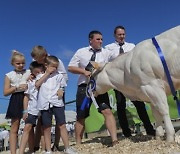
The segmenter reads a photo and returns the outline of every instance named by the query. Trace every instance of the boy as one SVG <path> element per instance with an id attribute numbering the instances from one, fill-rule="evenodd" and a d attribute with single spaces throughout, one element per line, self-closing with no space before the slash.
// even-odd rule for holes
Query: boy
<path id="1" fill-rule="evenodd" d="M 44 47 L 40 45 L 37 45 L 33 47 L 31 54 L 32 58 L 39 63 L 44 65 L 45 63 L 46 57 L 49 55 Z M 59 59 L 58 58 L 59 63 L 58 68 L 58 72 L 62 74 L 64 79 L 66 82 L 67 83 L 68 78 L 67 73 L 64 66 L 63 62 Z M 59 131 L 57 126 L 56 125 L 55 134 L 55 140 L 54 144 L 52 148 L 53 151 L 55 151 L 59 150 L 59 145 L 58 147 L 59 143 L 60 137 Z M 35 145 L 36 143 L 35 147 L 36 145 L 35 149 L 39 149 L 40 133 L 36 133 L 39 135 L 37 135 L 35 141 L 36 139 L 35 143 L 36 141 Z M 36 128 L 36 132 L 39 132 L 41 127 L 40 124 L 41 126 L 41 121 L 39 122 L 38 120 L 38 128 Z M 65 103 L 65 93 L 63 95 L 63 100 Z M 65 88 L 63 87 L 61 88 L 65 91 Z"/>
<path id="2" fill-rule="evenodd" d="M 23 134 L 21 140 L 20 146 L 19 153 L 22 154 L 24 153 L 26 145 L 28 141 L 28 137 L 31 144 L 29 144 L 29 150 L 30 152 L 34 152 L 34 135 L 33 128 L 36 124 L 36 121 L 38 117 L 39 111 L 37 108 L 37 101 L 38 89 L 36 89 L 35 85 L 36 77 L 38 74 L 43 72 L 44 70 L 44 66 L 41 64 L 39 64 L 35 61 L 31 63 L 29 68 L 30 68 L 32 76 L 33 76 L 33 80 L 32 81 L 28 81 L 28 88 L 25 92 L 24 100 L 23 103 L 24 103 L 23 120 L 25 120 L 25 126 L 23 130 Z"/>
<path id="3" fill-rule="evenodd" d="M 37 88 L 41 88 L 39 89 L 38 100 L 38 107 L 41 112 L 42 117 L 42 121 L 44 132 L 45 143 L 47 152 L 45 153 L 51 153 L 51 131 L 52 117 L 53 113 L 55 115 L 56 125 L 59 127 L 61 136 L 64 144 L 65 149 L 64 152 L 68 154 L 72 154 L 77 153 L 74 149 L 69 146 L 68 135 L 65 123 L 66 123 L 65 118 L 64 107 L 64 103 L 62 99 L 63 95 L 63 90 L 58 90 L 66 86 L 66 83 L 63 77 L 63 75 L 58 72 L 59 61 L 57 57 L 53 56 L 47 56 L 46 59 L 45 64 L 46 70 L 44 74 L 42 74 L 38 75 L 38 79 L 35 84 Z M 61 92 L 61 95 L 58 94 Z"/>

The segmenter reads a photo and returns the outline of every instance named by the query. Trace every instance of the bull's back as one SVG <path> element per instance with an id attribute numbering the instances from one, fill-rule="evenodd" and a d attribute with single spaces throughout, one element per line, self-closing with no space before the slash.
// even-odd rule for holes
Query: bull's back
<path id="1" fill-rule="evenodd" d="M 159 84 L 163 84 L 167 94 L 168 93 L 171 92 L 170 91 L 165 72 L 162 63 L 158 54 L 157 50 L 153 44 L 151 39 L 150 39 L 143 41 L 136 45 L 132 52 L 133 52 L 133 56 L 130 63 L 129 71 L 131 72 L 126 75 L 131 77 L 133 81 L 129 83 L 134 83 L 134 88 L 140 88 L 143 86 L 147 85 L 154 80 L 160 80 Z M 179 62 L 180 56 L 180 26 L 171 29 L 161 34 L 156 36 L 156 38 L 163 52 L 169 70 L 172 77 L 172 79 L 177 78 L 176 79 L 172 81 L 176 81 L 175 85 L 176 89 L 180 86 L 180 60 Z"/>
<path id="2" fill-rule="evenodd" d="M 164 73 L 164 69 L 161 61 L 157 51 L 150 38 L 137 44 L 133 50 L 116 58 L 115 60 L 108 64 L 106 66 L 103 71 L 107 75 L 106 78 L 107 84 L 113 88 L 118 89 L 130 98 L 136 97 L 137 98 L 143 95 L 142 91 L 142 87 L 148 85 L 155 80 L 161 81 L 160 84 L 164 84 L 165 89 L 169 89 L 166 78 L 166 74 Z M 167 31 L 156 36 L 157 41 L 162 49 L 169 69 L 172 76 L 180 76 L 180 60 L 179 62 L 180 56 L 180 25 L 174 28 Z M 104 81 L 99 81 L 102 82 Z"/>

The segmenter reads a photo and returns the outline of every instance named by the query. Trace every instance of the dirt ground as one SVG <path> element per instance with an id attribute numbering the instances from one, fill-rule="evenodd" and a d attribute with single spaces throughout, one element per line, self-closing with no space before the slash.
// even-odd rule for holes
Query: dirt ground
<path id="1" fill-rule="evenodd" d="M 93 154 L 98 153 L 111 154 L 177 154 L 179 153 L 180 154 L 180 145 L 179 145 L 175 143 L 168 143 L 164 140 L 165 141 L 158 141 L 149 136 L 139 135 L 138 135 L 130 138 L 126 139 L 123 137 L 119 137 L 119 144 L 113 147 L 111 146 L 111 142 L 110 137 L 96 137 L 90 140 L 85 141 L 84 144 L 83 144 L 79 146 L 75 146 L 79 152 L 81 154 Z"/>
<path id="2" fill-rule="evenodd" d="M 155 140 L 154 137 L 141 134 L 133 136 L 129 138 L 124 138 L 119 132 L 118 135 L 119 143 L 116 145 L 112 147 L 110 138 L 107 134 L 107 133 L 100 134 L 96 133 L 97 134 L 91 134 L 88 139 L 83 139 L 83 144 L 81 145 L 75 145 L 74 138 L 71 138 L 70 143 L 78 152 L 80 154 L 180 154 L 180 146 L 176 143 L 168 143 L 164 140 L 166 139 L 159 140 Z M 52 153 L 54 154 L 58 154 L 63 153 L 63 146 L 61 141 L 60 146 L 60 151 L 54 152 Z M 0 152 L 6 154 L 7 154 L 11 153 L 8 151 L 6 152 Z M 40 151 L 36 153 L 38 154 L 43 153 Z"/>

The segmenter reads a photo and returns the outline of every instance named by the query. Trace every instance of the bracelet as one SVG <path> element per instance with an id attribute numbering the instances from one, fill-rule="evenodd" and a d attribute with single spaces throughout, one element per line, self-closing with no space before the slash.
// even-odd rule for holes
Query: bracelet
<path id="1" fill-rule="evenodd" d="M 28 110 L 23 110 L 23 114 L 28 112 Z"/>

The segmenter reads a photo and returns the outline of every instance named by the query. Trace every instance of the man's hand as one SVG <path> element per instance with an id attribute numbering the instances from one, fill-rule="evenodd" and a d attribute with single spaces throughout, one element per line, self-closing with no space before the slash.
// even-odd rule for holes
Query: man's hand
<path id="1" fill-rule="evenodd" d="M 84 75 L 87 77 L 91 76 L 91 72 L 89 71 L 84 70 Z"/>

